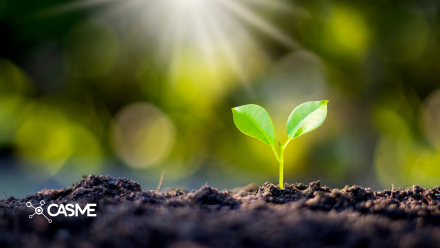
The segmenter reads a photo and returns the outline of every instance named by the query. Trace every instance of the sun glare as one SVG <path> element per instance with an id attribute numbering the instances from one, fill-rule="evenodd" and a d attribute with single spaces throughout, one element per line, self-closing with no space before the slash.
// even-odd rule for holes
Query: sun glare
<path id="1" fill-rule="evenodd" d="M 199 0 L 129 0 L 125 1 L 107 0 L 86 0 L 67 5 L 61 6 L 50 11 L 52 14 L 92 7 L 99 10 L 98 6 L 102 6 L 101 14 L 114 19 L 140 16 L 136 20 L 141 22 L 145 35 L 156 41 L 158 47 L 156 56 L 173 70 L 183 53 L 190 49 L 199 60 L 214 71 L 224 68 L 219 61 L 227 60 L 237 78 L 248 88 L 248 77 L 244 69 L 246 60 L 250 57 L 249 50 L 265 53 L 264 49 L 259 45 L 254 34 L 255 30 L 268 36 L 284 45 L 289 49 L 293 49 L 299 46 L 292 37 L 287 35 L 273 25 L 257 11 L 262 9 L 277 12 L 283 12 L 294 13 L 294 8 L 281 0 Z"/>

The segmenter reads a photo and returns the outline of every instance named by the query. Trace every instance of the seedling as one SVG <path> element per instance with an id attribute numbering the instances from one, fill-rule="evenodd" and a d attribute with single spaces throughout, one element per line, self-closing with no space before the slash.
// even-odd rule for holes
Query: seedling
<path id="1" fill-rule="evenodd" d="M 274 125 L 268 113 L 265 109 L 258 105 L 250 104 L 232 108 L 234 122 L 238 129 L 245 134 L 258 139 L 271 146 L 278 162 L 279 168 L 279 187 L 283 190 L 283 167 L 284 151 L 289 142 L 294 139 L 319 127 L 324 121 L 327 115 L 327 100 L 321 101 L 314 101 L 303 103 L 294 109 L 288 119 L 287 124 L 287 129 L 288 139 L 283 146 L 279 140 L 278 143 L 278 150 L 275 146 L 275 130 Z"/>

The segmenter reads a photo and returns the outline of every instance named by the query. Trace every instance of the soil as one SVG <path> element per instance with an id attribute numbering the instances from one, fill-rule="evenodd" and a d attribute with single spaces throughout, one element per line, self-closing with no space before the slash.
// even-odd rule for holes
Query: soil
<path id="1" fill-rule="evenodd" d="M 275 185 L 267 182 L 261 186 L 252 185 L 227 191 L 221 191 L 206 185 L 199 189 L 191 192 L 177 188 L 162 190 L 165 192 L 142 191 L 139 184 L 125 178 L 116 178 L 91 175 L 82 179 L 71 187 L 58 190 L 44 190 L 20 199 L 12 197 L 0 200 L 0 247 L 169 247 L 173 248 L 236 247 L 372 247 L 440 247 L 440 187 L 425 189 L 416 185 L 411 188 L 377 191 L 357 186 L 347 186 L 342 189 L 332 189 L 321 185 L 319 180 L 308 185 L 298 183 L 290 185 L 285 184 L 285 189 L 281 190 Z M 41 200 L 46 201 L 43 207 L 45 215 L 49 204 L 79 203 L 82 207 L 87 203 L 96 203 L 96 217 L 87 217 L 83 215 L 76 217 L 52 216 L 52 224 L 41 215 L 35 215 L 31 220 L 28 216 L 36 211 L 25 204 L 30 201 L 36 208 Z"/>

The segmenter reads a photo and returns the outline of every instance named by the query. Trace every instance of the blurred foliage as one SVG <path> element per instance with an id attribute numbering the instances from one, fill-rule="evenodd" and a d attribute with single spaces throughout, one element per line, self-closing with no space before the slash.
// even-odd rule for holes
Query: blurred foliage
<path id="1" fill-rule="evenodd" d="M 23 0 L 2 0 L 0 4 L 0 181 L 11 177 L 13 172 L 34 181 L 57 180 L 64 183 L 67 174 L 74 180 L 80 175 L 90 173 L 107 173 L 112 169 L 128 172 L 156 183 L 161 171 L 167 170 L 166 183 L 170 185 L 187 181 L 207 181 L 218 187 L 231 187 L 253 182 L 277 181 L 277 163 L 270 150 L 262 143 L 240 134 L 233 125 L 231 107 L 252 103 L 264 106 L 270 112 L 277 130 L 285 130 L 285 118 L 293 108 L 305 101 L 330 99 L 326 124 L 316 131 L 291 143 L 285 152 L 285 182 L 321 180 L 326 184 L 337 187 L 352 184 L 379 187 L 422 185 L 426 187 L 435 185 L 440 174 L 440 70 L 439 3 L 435 1 L 382 1 L 263 0 L 164 0 L 159 2 L 150 0 L 106 1 L 43 0 L 31 2 Z M 283 131 L 276 134 L 278 139 L 285 140 L 288 134 Z"/>

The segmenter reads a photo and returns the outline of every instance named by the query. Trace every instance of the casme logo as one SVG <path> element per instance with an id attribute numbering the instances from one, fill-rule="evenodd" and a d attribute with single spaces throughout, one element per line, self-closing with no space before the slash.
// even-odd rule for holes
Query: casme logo
<path id="1" fill-rule="evenodd" d="M 47 222 L 52 223 L 52 220 L 50 219 L 45 215 L 44 215 L 42 206 L 45 205 L 45 201 L 43 200 L 40 201 L 40 206 L 36 207 L 33 206 L 31 202 L 27 202 L 26 205 L 28 207 L 33 207 L 35 209 L 35 213 L 31 215 L 29 215 L 30 220 L 35 214 L 40 215 L 42 215 L 49 221 Z"/>
<path id="2" fill-rule="evenodd" d="M 64 206 L 64 204 L 56 205 L 58 204 L 50 204 L 47 209 L 48 214 L 53 217 L 55 217 L 61 214 L 62 214 L 66 217 L 77 217 L 78 213 L 83 215 L 86 214 L 88 218 L 89 217 L 96 217 L 96 213 L 92 213 L 96 210 L 92 207 L 95 207 L 97 205 L 94 203 L 88 203 L 83 209 L 77 204 L 68 204 Z M 43 210 L 42 206 L 45 205 L 45 201 L 41 199 L 40 204 L 40 206 L 36 207 L 33 206 L 31 202 L 27 202 L 26 205 L 27 207 L 31 207 L 35 209 L 35 213 L 31 215 L 29 215 L 29 218 L 32 218 L 35 214 L 39 215 L 43 215 L 48 221 L 50 223 L 52 223 L 52 220 L 47 217 L 43 212 Z M 59 210 L 57 211 L 52 211 L 50 210 L 55 207 Z"/>

